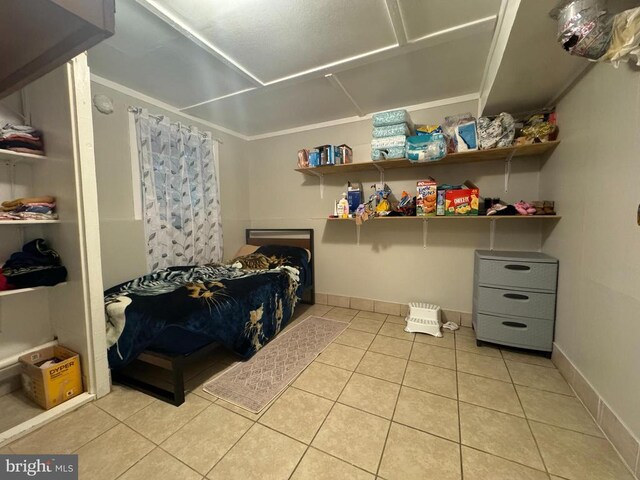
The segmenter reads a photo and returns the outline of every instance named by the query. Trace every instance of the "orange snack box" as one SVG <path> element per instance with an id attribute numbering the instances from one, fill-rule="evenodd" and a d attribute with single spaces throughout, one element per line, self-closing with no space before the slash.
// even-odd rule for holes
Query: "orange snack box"
<path id="1" fill-rule="evenodd" d="M 417 184 L 416 209 L 416 216 L 420 216 L 427 217 L 436 215 L 437 182 L 433 178 L 429 177 L 427 179 L 418 181 Z"/>

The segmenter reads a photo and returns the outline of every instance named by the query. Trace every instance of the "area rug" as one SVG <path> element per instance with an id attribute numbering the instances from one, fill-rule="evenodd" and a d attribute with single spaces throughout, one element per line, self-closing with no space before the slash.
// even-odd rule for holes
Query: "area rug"
<path id="1" fill-rule="evenodd" d="M 280 393 L 336 338 L 350 325 L 345 322 L 314 316 L 310 316 L 295 326 L 279 335 L 248 360 L 237 364 L 210 380 L 204 385 L 203 391 L 257 414 Z"/>

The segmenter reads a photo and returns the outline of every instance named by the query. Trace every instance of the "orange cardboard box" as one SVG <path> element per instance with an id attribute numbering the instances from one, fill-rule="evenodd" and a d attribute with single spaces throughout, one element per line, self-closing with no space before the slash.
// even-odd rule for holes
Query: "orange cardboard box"
<path id="1" fill-rule="evenodd" d="M 45 409 L 50 409 L 83 392 L 79 354 L 61 346 L 53 346 L 31 352 L 20 357 L 22 383 L 25 394 Z M 51 359 L 59 360 L 50 366 L 41 365 Z"/>
<path id="2" fill-rule="evenodd" d="M 429 177 L 427 179 L 418 181 L 417 184 L 416 209 L 416 216 L 436 216 L 436 210 L 437 183 L 433 178 Z"/>
<path id="3" fill-rule="evenodd" d="M 466 188 L 454 190 L 449 190 L 445 191 L 445 216 L 469 216 L 478 215 L 479 201 L 479 190 L 477 186 L 468 180 L 463 184 Z"/>

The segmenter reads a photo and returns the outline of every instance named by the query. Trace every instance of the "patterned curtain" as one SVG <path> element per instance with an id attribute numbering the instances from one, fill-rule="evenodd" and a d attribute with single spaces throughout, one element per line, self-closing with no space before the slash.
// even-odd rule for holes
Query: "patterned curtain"
<path id="1" fill-rule="evenodd" d="M 150 115 L 145 109 L 132 109 L 135 123 L 136 137 L 142 187 L 142 200 L 147 248 L 147 261 L 150 272 L 171 266 L 198 265 L 221 261 L 223 244 L 220 203 L 212 137 L 209 132 L 199 132 L 196 128 L 170 122 L 167 117 Z"/>

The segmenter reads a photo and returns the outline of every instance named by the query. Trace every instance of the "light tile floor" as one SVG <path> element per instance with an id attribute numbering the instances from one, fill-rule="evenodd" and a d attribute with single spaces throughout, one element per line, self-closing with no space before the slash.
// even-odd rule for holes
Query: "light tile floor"
<path id="1" fill-rule="evenodd" d="M 79 409 L 8 446 L 14 453 L 79 453 L 81 478 L 94 480 L 163 478 L 168 479 L 274 479 L 317 480 L 332 479 L 537 480 L 632 480 L 632 476 L 552 363 L 546 358 L 490 347 L 476 348 L 473 330 L 465 328 L 440 338 L 404 333 L 400 317 L 318 305 L 301 306 L 289 328 L 313 313 L 350 322 L 350 326 L 261 414 L 252 414 L 201 391 L 203 382 L 234 360 L 229 355 L 218 353 L 191 373 L 191 392 L 183 405 L 177 408 L 117 385 L 109 396 Z"/>

